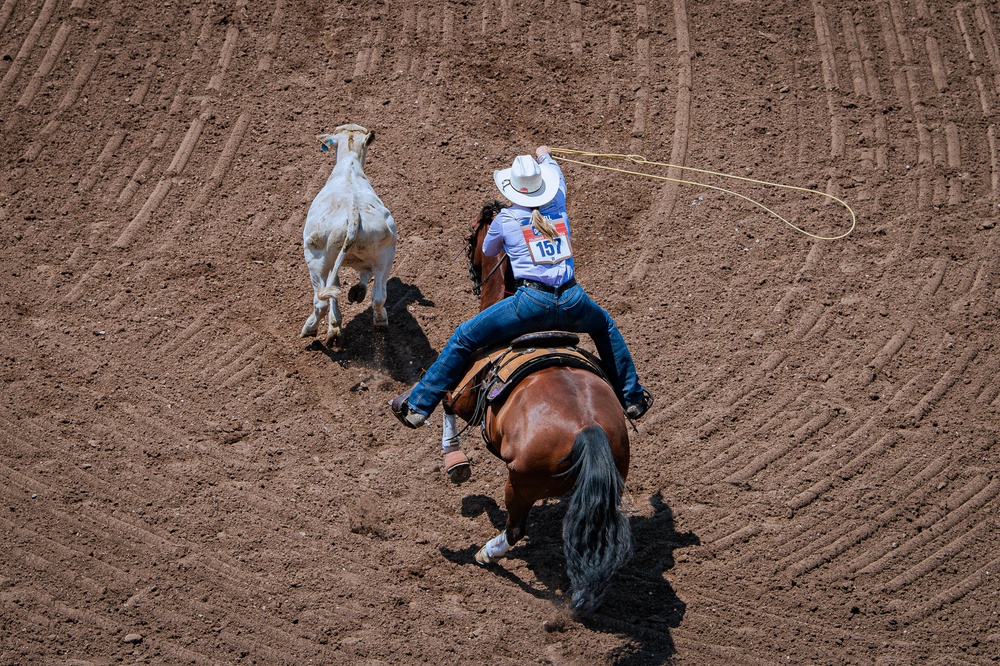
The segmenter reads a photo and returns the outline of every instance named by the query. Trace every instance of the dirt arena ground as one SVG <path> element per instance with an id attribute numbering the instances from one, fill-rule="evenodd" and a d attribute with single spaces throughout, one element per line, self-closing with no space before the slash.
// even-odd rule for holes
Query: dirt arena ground
<path id="1" fill-rule="evenodd" d="M 1000 294 L 1000 6 L 986 0 L 656 0 L 198 1 L 1 0 L 0 5 L 0 380 L 0 665 L 39 664 L 986 664 L 1000 661 L 1000 509 L 998 313 Z M 841 197 L 857 212 L 857 227 L 843 240 L 815 240 L 733 194 L 565 163 L 580 283 L 614 315 L 657 402 L 633 435 L 629 497 L 637 550 L 596 615 L 579 621 L 566 611 L 559 500 L 535 506 L 527 537 L 498 568 L 480 568 L 471 554 L 503 524 L 503 467 L 472 434 L 473 479 L 457 488 L 440 468 L 438 413 L 420 433 L 401 428 L 385 403 L 417 379 L 458 323 L 476 310 L 461 251 L 468 222 L 494 191 L 491 173 L 540 143 L 592 152 L 640 154 L 652 160 L 810 188 Z M 297 335 L 312 305 L 300 239 L 307 206 L 333 167 L 315 137 L 347 121 L 376 131 L 365 170 L 397 221 L 401 239 L 389 289 L 390 332 L 373 335 L 370 302 L 345 306 L 347 343 L 336 350 Z M 817 196 L 664 167 L 644 171 L 736 189 L 815 235 L 836 236 L 850 229 L 848 210 Z M 590 157 L 593 163 L 636 170 L 630 163 Z"/>

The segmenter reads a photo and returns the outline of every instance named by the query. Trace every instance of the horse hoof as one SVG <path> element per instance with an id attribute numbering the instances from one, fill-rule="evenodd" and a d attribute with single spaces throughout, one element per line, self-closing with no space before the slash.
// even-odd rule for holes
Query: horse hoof
<path id="1" fill-rule="evenodd" d="M 476 562 L 482 565 L 486 566 L 491 565 L 496 563 L 496 561 L 488 556 L 485 551 L 485 546 L 476 553 L 475 558 Z"/>
<path id="2" fill-rule="evenodd" d="M 471 476 L 471 466 L 468 458 L 461 450 L 449 452 L 445 457 L 445 461 L 446 471 L 451 482 L 455 484 L 461 484 L 468 480 Z"/>

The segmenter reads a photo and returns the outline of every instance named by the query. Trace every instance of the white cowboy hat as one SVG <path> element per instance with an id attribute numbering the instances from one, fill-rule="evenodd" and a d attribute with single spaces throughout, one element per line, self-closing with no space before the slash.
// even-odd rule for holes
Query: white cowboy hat
<path id="1" fill-rule="evenodd" d="M 557 168 L 550 164 L 540 164 L 529 155 L 520 155 L 514 159 L 511 169 L 494 170 L 494 181 L 501 194 L 514 203 L 531 208 L 539 207 L 548 203 L 556 197 L 559 185 L 559 173 Z"/>

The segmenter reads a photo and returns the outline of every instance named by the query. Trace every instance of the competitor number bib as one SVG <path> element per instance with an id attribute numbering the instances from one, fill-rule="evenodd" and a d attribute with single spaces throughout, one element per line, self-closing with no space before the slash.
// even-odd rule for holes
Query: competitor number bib
<path id="1" fill-rule="evenodd" d="M 535 230 L 534 225 L 528 224 L 522 227 L 522 232 L 533 262 L 537 264 L 554 264 L 573 257 L 566 222 L 560 217 L 555 219 L 549 219 L 556 231 L 556 236 L 551 240 Z"/>

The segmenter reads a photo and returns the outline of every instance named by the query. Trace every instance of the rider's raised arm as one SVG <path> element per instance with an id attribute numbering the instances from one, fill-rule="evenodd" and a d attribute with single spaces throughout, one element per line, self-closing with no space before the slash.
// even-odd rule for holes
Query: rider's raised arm
<path id="1" fill-rule="evenodd" d="M 565 178 L 561 168 L 556 160 L 552 158 L 546 147 L 546 152 L 540 153 L 537 157 L 538 164 L 549 164 L 555 167 L 559 174 L 559 189 L 565 198 L 567 188 Z"/>

